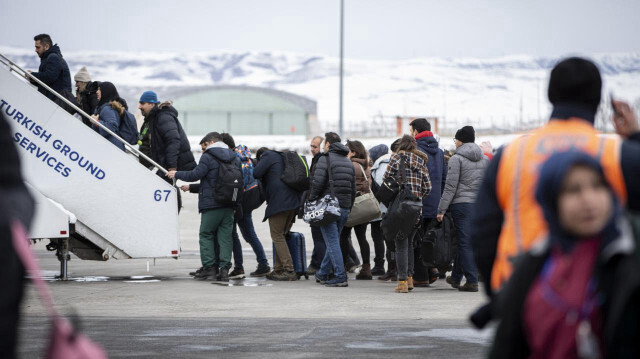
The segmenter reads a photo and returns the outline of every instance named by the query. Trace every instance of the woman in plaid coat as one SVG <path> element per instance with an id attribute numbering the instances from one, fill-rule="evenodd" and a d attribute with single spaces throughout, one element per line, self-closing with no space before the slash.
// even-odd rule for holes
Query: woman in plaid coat
<path id="1" fill-rule="evenodd" d="M 386 171 L 384 178 L 393 177 L 397 174 L 400 168 L 400 160 L 404 157 L 405 165 L 405 176 L 413 194 L 420 199 L 425 197 L 431 192 L 431 184 L 427 167 L 428 156 L 417 149 L 416 140 L 412 137 L 405 134 L 400 141 L 397 152 L 392 156 Z M 413 289 L 413 274 L 414 266 L 413 243 L 413 237 L 417 231 L 413 231 L 411 235 L 407 236 L 400 234 L 395 238 L 396 250 L 396 260 L 398 285 L 395 291 L 401 293 L 408 293 L 408 291 Z M 415 225 L 419 225 L 421 216 L 418 216 L 418 221 Z"/>

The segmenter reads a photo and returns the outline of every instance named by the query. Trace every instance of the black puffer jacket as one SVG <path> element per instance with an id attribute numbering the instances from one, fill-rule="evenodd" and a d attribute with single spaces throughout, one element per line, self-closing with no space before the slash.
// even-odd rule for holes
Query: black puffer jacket
<path id="1" fill-rule="evenodd" d="M 346 146 L 340 143 L 332 143 L 329 148 L 328 154 L 320 157 L 314 169 L 309 199 L 314 200 L 330 193 L 329 178 L 327 169 L 327 156 L 329 156 L 331 165 L 331 172 L 333 179 L 334 194 L 338 199 L 341 207 L 350 209 L 353 205 L 355 198 L 356 191 L 355 182 L 355 172 L 353 164 L 347 157 L 349 150 Z"/>
<path id="2" fill-rule="evenodd" d="M 66 89 L 70 94 L 72 89 L 70 71 L 68 66 L 61 53 L 60 49 L 56 43 L 50 49 L 43 53 L 38 72 L 31 73 L 31 75 L 43 82 L 61 95 Z M 39 85 L 36 84 L 37 90 L 55 102 L 56 96 Z"/>
<path id="3" fill-rule="evenodd" d="M 86 113 L 90 115 L 94 113 L 97 108 L 99 102 L 97 98 L 98 82 L 90 82 L 86 85 L 85 89 L 78 94 L 77 99 L 80 105 L 82 110 Z M 87 119 L 83 117 L 83 122 L 89 126 L 91 126 L 91 122 Z"/>
<path id="4" fill-rule="evenodd" d="M 219 170 L 220 162 L 234 163 L 238 168 L 242 168 L 240 161 L 236 156 L 234 151 L 227 148 L 219 147 L 210 147 L 203 153 L 197 166 L 192 171 L 177 171 L 174 178 L 189 182 L 194 182 L 200 180 L 200 184 L 198 189 L 199 197 L 198 206 L 200 214 L 207 210 L 222 208 L 230 208 L 230 206 L 221 205 L 216 202 L 213 196 L 215 190 Z"/>
<path id="5" fill-rule="evenodd" d="M 149 128 L 151 143 L 151 152 L 153 160 L 166 169 L 175 168 L 178 170 L 190 170 L 197 166 L 186 135 L 182 127 L 177 118 L 178 112 L 168 101 L 153 108 L 146 117 L 149 123 Z"/>
<path id="6" fill-rule="evenodd" d="M 265 151 L 261 156 L 253 171 L 253 176 L 257 179 L 261 180 L 264 188 L 267 205 L 263 221 L 276 214 L 291 210 L 295 210 L 299 208 L 301 204 L 301 197 L 302 193 L 294 190 L 288 186 L 280 179 L 284 170 L 284 158 L 280 153 L 273 151 Z"/>

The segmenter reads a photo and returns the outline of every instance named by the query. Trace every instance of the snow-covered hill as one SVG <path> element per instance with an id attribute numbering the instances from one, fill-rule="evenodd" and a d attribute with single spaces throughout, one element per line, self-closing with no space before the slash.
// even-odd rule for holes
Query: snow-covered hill
<path id="1" fill-rule="evenodd" d="M 458 58 L 431 58 L 397 61 L 345 60 L 345 99 L 344 110 L 347 127 L 357 128 L 379 115 L 438 116 L 445 119 L 445 125 L 452 127 L 469 123 L 482 127 L 512 127 L 515 122 L 548 117 L 549 109 L 546 94 L 548 75 L 557 58 L 525 56 L 510 56 L 490 59 Z M 87 66 L 94 80 L 111 81 L 120 89 L 144 87 L 160 91 L 172 87 L 228 84 L 270 87 L 309 97 L 318 101 L 318 118 L 326 128 L 335 126 L 338 116 L 338 58 L 281 52 L 248 52 L 214 51 L 202 53 L 65 52 L 62 44 L 63 53 L 73 74 L 83 66 Z M 604 76 L 605 94 L 612 90 L 616 96 L 640 105 L 640 53 L 622 54 L 597 54 L 590 57 L 597 62 Z M 28 69 L 38 69 L 39 59 L 33 50 L 0 47 L 2 53 Z"/>

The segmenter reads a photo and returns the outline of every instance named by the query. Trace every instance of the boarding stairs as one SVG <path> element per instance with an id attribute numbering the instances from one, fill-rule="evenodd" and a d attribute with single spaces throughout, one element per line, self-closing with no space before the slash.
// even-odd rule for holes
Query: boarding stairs
<path id="1" fill-rule="evenodd" d="M 79 116 L 90 119 L 94 124 L 115 135 L 77 107 L 78 115 L 73 116 L 39 92 L 25 77 L 29 77 L 68 104 L 73 105 L 0 53 L 0 112 L 11 125 L 13 139 L 20 155 L 23 177 L 36 202 L 36 211 L 30 234 L 31 239 L 51 239 L 49 249 L 55 249 L 61 264 L 61 279 L 67 279 L 67 261 L 71 252 L 81 259 L 96 260 L 144 258 L 179 257 L 180 251 L 177 200 L 177 190 L 158 175 L 168 172 L 121 138 L 127 151 L 122 151 L 80 120 Z M 154 165 L 150 170 L 139 163 L 140 156 Z"/>

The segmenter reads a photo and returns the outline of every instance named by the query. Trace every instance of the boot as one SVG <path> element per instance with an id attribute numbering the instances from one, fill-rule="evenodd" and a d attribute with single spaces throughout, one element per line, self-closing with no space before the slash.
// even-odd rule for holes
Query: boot
<path id="1" fill-rule="evenodd" d="M 369 263 L 365 263 L 367 264 L 363 264 L 361 269 L 358 275 L 356 275 L 356 280 L 371 280 L 372 276 L 371 267 Z"/>
<path id="2" fill-rule="evenodd" d="M 408 281 L 404 280 L 406 281 L 398 281 L 398 284 L 396 288 L 395 287 L 395 292 L 400 293 L 407 293 L 409 292 L 408 287 Z"/>
<path id="3" fill-rule="evenodd" d="M 386 281 L 395 281 L 397 280 L 396 269 L 396 264 L 395 260 L 393 260 L 388 262 L 388 268 L 387 273 L 382 276 L 378 277 L 379 280 Z"/>
<path id="4" fill-rule="evenodd" d="M 385 272 L 384 265 L 380 265 L 376 264 L 372 269 L 371 272 L 373 276 L 381 276 L 385 274 Z"/>
<path id="5" fill-rule="evenodd" d="M 219 275 L 217 277 L 217 281 L 224 282 L 229 282 L 229 269 L 227 268 L 221 268 L 220 271 Z"/>
<path id="6" fill-rule="evenodd" d="M 198 273 L 194 275 L 194 279 L 199 280 L 215 280 L 217 273 L 217 272 L 215 268 L 215 267 L 211 266 L 203 268 L 203 270 Z"/>
<path id="7" fill-rule="evenodd" d="M 414 283 L 413 278 L 412 276 L 408 276 L 407 286 L 409 291 L 412 291 L 414 288 Z"/>

